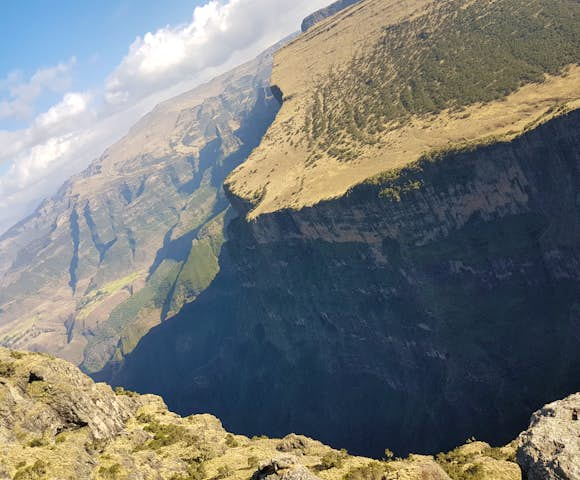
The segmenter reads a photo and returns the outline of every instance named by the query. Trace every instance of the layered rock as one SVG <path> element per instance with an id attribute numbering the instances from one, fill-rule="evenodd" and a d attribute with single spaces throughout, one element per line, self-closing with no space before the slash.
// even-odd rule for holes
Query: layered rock
<path id="1" fill-rule="evenodd" d="M 580 45 L 577 2 L 536 0 L 481 2 L 367 0 L 306 32 L 277 54 L 272 79 L 283 105 L 261 144 L 225 181 L 226 194 L 240 217 L 231 223 L 220 260 L 221 271 L 208 289 L 172 320 L 152 331 L 109 379 L 138 390 L 163 394 L 171 407 L 182 413 L 209 411 L 218 415 L 229 428 L 251 433 L 299 431 L 360 453 L 379 455 L 386 445 L 400 453 L 415 451 L 426 453 L 447 449 L 473 435 L 494 444 L 507 442 L 526 426 L 529 414 L 544 403 L 578 390 L 580 374 L 579 300 L 580 274 L 580 183 L 578 56 Z"/>
<path id="2" fill-rule="evenodd" d="M 562 397 L 577 389 L 580 376 L 580 342 L 578 322 L 580 275 L 578 177 L 580 166 L 579 110 L 557 117 L 514 140 L 441 155 L 353 188 L 347 195 L 312 207 L 263 215 L 247 223 L 242 217 L 232 222 L 221 258 L 221 271 L 207 291 L 172 320 L 148 334 L 113 377 L 113 381 L 139 391 L 161 393 L 172 408 L 183 413 L 209 411 L 218 415 L 230 429 L 276 435 L 297 430 L 353 451 L 380 454 L 386 443 L 398 452 L 446 450 L 472 435 L 495 444 L 507 442 L 526 426 L 530 412 L 553 398 Z M 245 203 L 233 197 L 233 204 L 242 209 Z M 251 414 L 260 404 L 260 416 Z"/>

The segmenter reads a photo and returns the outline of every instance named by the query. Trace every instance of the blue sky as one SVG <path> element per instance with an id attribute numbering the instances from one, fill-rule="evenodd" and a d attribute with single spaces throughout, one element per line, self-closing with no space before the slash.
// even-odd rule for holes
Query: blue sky
<path id="1" fill-rule="evenodd" d="M 69 0 L 6 0 L 0 7 L 0 30 L 5 41 L 0 42 L 0 78 L 5 78 L 10 72 L 19 71 L 25 76 L 30 76 L 41 67 L 48 67 L 73 58 L 77 59 L 74 71 L 72 88 L 87 89 L 100 82 L 120 61 L 127 52 L 127 48 L 138 36 L 166 25 L 177 25 L 189 21 L 194 7 L 204 2 L 200 0 L 167 0 L 162 2 L 147 0 L 101 0 L 97 1 Z M 48 108 L 57 95 L 48 94 L 38 101 L 38 109 Z M 21 122 L 12 119 L 10 123 L 6 121 L 5 126 L 22 126 Z"/>
<path id="2" fill-rule="evenodd" d="M 0 234 L 34 210 L 43 199 L 52 195 L 66 179 L 84 169 L 108 147 L 123 136 L 134 123 L 158 103 L 194 87 L 216 75 L 253 58 L 271 45 L 298 30 L 303 17 L 331 1 L 327 0 L 137 0 L 5 0 L 0 3 L 0 31 L 4 40 L 0 43 Z"/>

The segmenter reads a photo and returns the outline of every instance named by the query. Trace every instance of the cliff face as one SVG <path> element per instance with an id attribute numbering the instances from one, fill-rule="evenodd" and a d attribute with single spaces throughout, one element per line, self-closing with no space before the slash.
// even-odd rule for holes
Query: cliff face
<path id="1" fill-rule="evenodd" d="M 66 183 L 54 198 L 47 200 L 34 214 L 0 238 L 0 344 L 11 347 L 48 352 L 82 365 L 88 371 L 98 370 L 108 361 L 130 350 L 147 330 L 167 318 L 183 304 L 194 299 L 211 281 L 218 270 L 217 259 L 221 247 L 227 204 L 221 185 L 227 174 L 242 162 L 258 143 L 280 107 L 267 88 L 273 58 L 270 50 L 257 59 L 194 90 L 161 104 L 134 126 L 127 136 L 109 149 L 84 172 Z"/>
<path id="2" fill-rule="evenodd" d="M 523 428 L 531 411 L 548 401 L 578 389 L 580 374 L 580 326 L 579 322 L 580 240 L 580 111 L 576 110 L 553 119 L 512 140 L 461 151 L 442 153 L 352 188 L 345 196 L 307 208 L 264 214 L 251 221 L 233 220 L 220 260 L 221 271 L 207 291 L 171 321 L 151 331 L 111 378 L 131 389 L 162 394 L 173 409 L 183 413 L 209 411 L 218 415 L 230 429 L 253 433 L 279 434 L 297 430 L 352 451 L 379 454 L 386 445 L 398 452 L 443 450 L 473 435 L 496 444 L 507 441 Z M 243 215 L 251 205 L 229 193 L 234 205 Z"/>
<path id="3" fill-rule="evenodd" d="M 313 13 L 304 19 L 301 25 L 301 31 L 305 32 L 321 21 L 339 12 L 348 7 L 357 3 L 362 0 L 340 0 L 333 3 L 327 7 L 321 9 Z"/>

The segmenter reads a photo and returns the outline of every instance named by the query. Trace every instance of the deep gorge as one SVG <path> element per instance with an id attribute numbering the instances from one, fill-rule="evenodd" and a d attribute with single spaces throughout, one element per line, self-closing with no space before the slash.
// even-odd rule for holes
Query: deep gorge
<path id="1" fill-rule="evenodd" d="M 240 216 L 231 222 L 220 260 L 220 272 L 209 288 L 171 320 L 151 331 L 113 373 L 102 374 L 106 379 L 137 391 L 159 393 L 178 413 L 211 412 L 221 418 L 228 429 L 246 434 L 282 435 L 295 430 L 356 453 L 379 456 L 387 446 L 399 453 L 442 451 L 472 436 L 497 444 L 508 441 L 526 425 L 530 413 L 544 403 L 580 388 L 580 255 L 578 239 L 580 235 L 580 111 L 573 111 L 533 129 L 515 140 L 446 155 L 409 166 L 398 173 L 352 188 L 346 196 L 297 211 L 282 211 L 245 222 L 246 205 L 229 195 Z"/>

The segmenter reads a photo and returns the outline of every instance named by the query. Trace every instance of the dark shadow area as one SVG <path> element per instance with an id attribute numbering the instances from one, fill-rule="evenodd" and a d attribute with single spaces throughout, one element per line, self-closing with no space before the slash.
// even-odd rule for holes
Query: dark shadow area
<path id="1" fill-rule="evenodd" d="M 498 446 L 514 439 L 527 425 L 532 411 L 580 389 L 580 112 L 574 112 L 543 125 L 512 142 L 456 153 L 405 170 L 387 185 L 390 189 L 413 183 L 419 175 L 429 188 L 404 194 L 399 202 L 379 196 L 385 185 L 361 185 L 344 197 L 297 211 L 276 212 L 249 223 L 239 218 L 231 222 L 220 260 L 220 271 L 211 286 L 174 318 L 151 331 L 121 365 L 95 376 L 132 390 L 162 395 L 171 409 L 183 415 L 205 412 L 217 415 L 229 431 L 278 437 L 295 431 L 356 453 L 379 457 L 387 447 L 401 456 L 409 452 L 432 453 L 447 450 L 474 436 Z M 381 242 L 333 240 L 330 234 L 317 239 L 303 234 L 298 225 L 309 226 L 308 231 L 355 232 L 370 235 L 381 231 Z M 511 203 L 490 208 L 484 201 L 461 223 L 452 205 L 466 205 L 475 191 L 480 199 L 510 198 Z M 440 219 L 433 216 L 434 205 L 443 210 Z M 498 193 L 497 179 L 506 179 Z"/>

